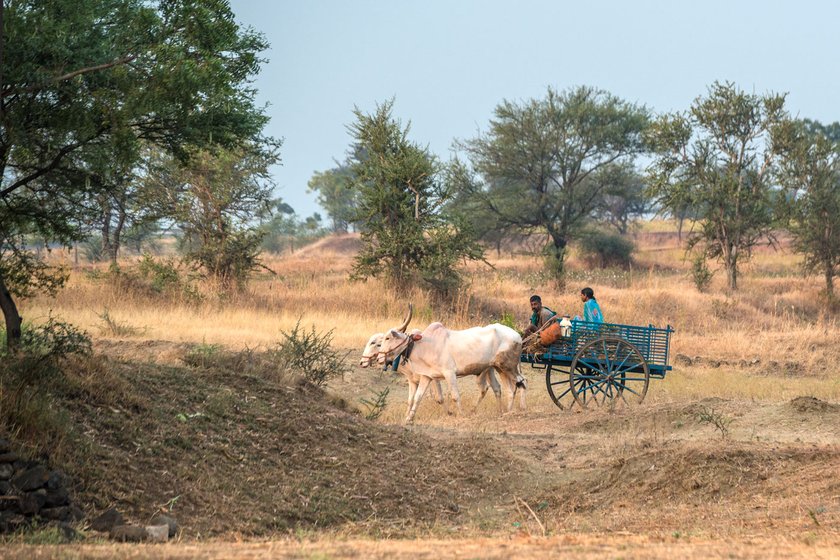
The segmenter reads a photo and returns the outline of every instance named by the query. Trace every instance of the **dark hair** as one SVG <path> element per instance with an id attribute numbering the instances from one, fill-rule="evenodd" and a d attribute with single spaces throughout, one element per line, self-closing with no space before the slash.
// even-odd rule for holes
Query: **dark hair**
<path id="1" fill-rule="evenodd" d="M 532 295 L 530 298 L 530 302 L 540 302 L 541 304 L 541 297 L 538 295 Z"/>
<path id="2" fill-rule="evenodd" d="M 581 294 L 585 296 L 588 299 L 595 299 L 594 292 L 590 287 L 586 287 L 581 290 Z"/>

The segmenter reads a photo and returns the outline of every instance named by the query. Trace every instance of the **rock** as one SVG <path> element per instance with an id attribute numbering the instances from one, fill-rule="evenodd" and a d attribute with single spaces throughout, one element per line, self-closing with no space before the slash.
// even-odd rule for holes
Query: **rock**
<path id="1" fill-rule="evenodd" d="M 12 479 L 11 484 L 20 490 L 25 492 L 37 489 L 43 487 L 48 482 L 49 476 L 49 471 L 41 465 L 30 468 Z"/>
<path id="2" fill-rule="evenodd" d="M 117 525 L 112 528 L 110 532 L 110 537 L 114 540 L 120 542 L 141 542 L 147 538 L 146 528 L 133 525 Z"/>
<path id="3" fill-rule="evenodd" d="M 11 445 L 9 441 L 5 439 L 1 438 L 0 439 L 0 453 L 4 454 L 9 452 L 11 449 Z"/>
<path id="4" fill-rule="evenodd" d="M 114 508 L 110 508 L 94 519 L 89 527 L 93 530 L 103 532 L 110 532 L 115 526 L 124 526 L 124 520 L 121 514 Z"/>
<path id="5" fill-rule="evenodd" d="M 71 517 L 71 521 L 77 522 L 81 521 L 85 519 L 85 515 L 83 511 L 78 507 L 74 505 L 69 505 Z"/>
<path id="6" fill-rule="evenodd" d="M 0 453 L 0 463 L 13 463 L 19 459 L 18 455 L 12 452 L 7 451 L 7 452 Z"/>
<path id="7" fill-rule="evenodd" d="M 40 511 L 40 516 L 48 520 L 61 521 L 70 521 L 72 516 L 71 508 L 68 506 L 62 506 L 60 507 L 51 507 L 45 508 Z"/>
<path id="8" fill-rule="evenodd" d="M 26 525 L 27 519 L 18 513 L 6 512 L 0 512 L 0 532 L 13 532 Z"/>
<path id="9" fill-rule="evenodd" d="M 0 463 L 0 480 L 5 481 L 10 480 L 14 473 L 14 469 L 12 465 L 8 463 Z"/>
<path id="10" fill-rule="evenodd" d="M 50 489 L 48 488 L 45 493 L 45 501 L 44 503 L 45 507 L 51 507 L 64 506 L 69 504 L 69 496 L 68 491 L 64 488 Z"/>
<path id="11" fill-rule="evenodd" d="M 179 530 L 179 525 L 177 521 L 173 518 L 169 516 L 162 514 L 158 513 L 153 516 L 151 521 L 152 525 L 167 525 L 169 529 L 168 530 L 168 537 L 171 538 L 175 537 Z"/>
<path id="12" fill-rule="evenodd" d="M 150 542 L 168 542 L 170 527 L 166 524 L 161 525 L 153 525 L 145 527 L 146 537 Z"/>
<path id="13" fill-rule="evenodd" d="M 78 531 L 66 522 L 60 522 L 55 525 L 62 537 L 65 542 L 72 542 L 77 540 L 81 540 L 82 536 Z"/>
<path id="14" fill-rule="evenodd" d="M 0 512 L 4 511 L 8 511 L 19 512 L 20 508 L 20 504 L 19 497 L 13 494 L 8 495 L 0 498 Z"/>
<path id="15" fill-rule="evenodd" d="M 46 485 L 48 489 L 57 489 L 65 487 L 65 477 L 63 473 L 59 471 L 51 471 L 49 475 Z"/>
<path id="16" fill-rule="evenodd" d="M 40 497 L 33 493 L 29 493 L 19 497 L 19 509 L 22 514 L 29 516 L 37 515 L 40 511 L 44 501 L 38 499 Z"/>
<path id="17" fill-rule="evenodd" d="M 682 354 L 677 354 L 674 358 L 674 364 L 680 366 L 690 366 L 693 364 L 693 360 L 689 356 Z"/>

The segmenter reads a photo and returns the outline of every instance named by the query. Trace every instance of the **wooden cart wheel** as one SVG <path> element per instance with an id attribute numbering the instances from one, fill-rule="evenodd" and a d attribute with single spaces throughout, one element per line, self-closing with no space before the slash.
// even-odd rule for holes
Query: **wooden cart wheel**
<path id="1" fill-rule="evenodd" d="M 575 403 L 574 402 L 569 386 L 569 376 L 568 371 L 561 366 L 556 366 L 549 363 L 546 368 L 546 372 L 545 376 L 547 389 L 550 397 L 556 406 L 562 410 Z M 566 402 L 565 406 L 563 403 L 564 399 Z"/>
<path id="2" fill-rule="evenodd" d="M 569 387 L 575 401 L 584 409 L 590 403 L 602 404 L 619 399 L 626 404 L 640 404 L 644 399 L 648 388 L 650 376 L 649 367 L 646 360 L 634 345 L 622 338 L 611 336 L 605 336 L 593 340 L 587 343 L 576 353 L 570 366 L 569 377 Z"/>

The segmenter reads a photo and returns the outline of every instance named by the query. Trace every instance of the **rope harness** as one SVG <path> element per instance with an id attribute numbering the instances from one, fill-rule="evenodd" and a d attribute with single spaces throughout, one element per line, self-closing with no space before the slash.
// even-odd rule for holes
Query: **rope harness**
<path id="1" fill-rule="evenodd" d="M 383 371 L 388 369 L 389 365 L 393 364 L 393 371 L 397 370 L 401 358 L 407 362 L 414 347 L 415 341 L 412 335 L 407 335 L 407 340 L 403 346 L 397 348 L 398 351 L 395 353 L 392 360 L 388 362 L 387 355 Z M 377 355 L 385 355 L 385 352 L 380 351 Z"/>

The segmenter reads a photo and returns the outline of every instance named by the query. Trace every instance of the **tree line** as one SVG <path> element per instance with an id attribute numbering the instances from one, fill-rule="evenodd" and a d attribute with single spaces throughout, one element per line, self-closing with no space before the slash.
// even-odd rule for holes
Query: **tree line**
<path id="1" fill-rule="evenodd" d="M 484 259 L 484 247 L 512 236 L 544 235 L 546 266 L 562 281 L 569 242 L 591 237 L 597 225 L 625 234 L 632 219 L 655 210 L 701 225 L 689 238 L 690 248 L 703 258 L 722 261 L 730 289 L 737 289 L 739 269 L 757 244 L 770 240 L 780 227 L 787 228 L 810 269 L 823 271 L 829 298 L 840 263 L 840 177 L 838 170 L 840 126 L 790 118 L 783 95 L 748 95 L 731 83 L 715 83 L 684 112 L 661 115 L 602 90 L 584 86 L 559 91 L 549 87 L 541 98 L 500 102 L 485 130 L 474 138 L 455 140 L 458 156 L 445 162 L 410 137 L 410 126 L 393 117 L 394 99 L 383 102 L 370 114 L 355 110 L 346 157 L 336 168 L 316 173 L 307 186 L 324 208 L 334 231 L 359 230 L 364 244 L 352 270 L 354 279 L 382 276 L 400 286 L 414 283 L 447 295 L 460 284 L 459 262 Z M 291 207 L 273 196 L 272 166 L 280 164 L 280 141 L 265 136 L 266 110 L 256 105 L 253 81 L 264 61 L 265 37 L 238 25 L 226 0 L 2 0 L 0 9 L 0 302 L 9 347 L 20 339 L 21 319 L 14 299 L 59 289 L 68 276 L 42 260 L 30 241 L 67 246 L 97 233 L 103 254 L 115 262 L 126 237 L 138 239 L 164 224 L 178 229 L 185 259 L 225 289 L 236 288 L 258 267 L 269 233 L 320 232 L 320 216 L 300 220 Z"/>
<path id="2" fill-rule="evenodd" d="M 415 270 L 423 281 L 430 266 L 451 285 L 458 280 L 453 265 L 461 259 L 480 259 L 484 253 L 471 240 L 494 244 L 515 235 L 543 237 L 546 267 L 562 282 L 568 245 L 573 241 L 614 244 L 605 228 L 625 235 L 632 220 L 656 212 L 698 225 L 687 237 L 687 249 L 695 255 L 695 265 L 706 271 L 709 259 L 721 262 L 729 290 L 737 290 L 740 270 L 758 244 L 777 244 L 776 233 L 784 229 L 791 235 L 795 250 L 804 256 L 806 269 L 824 273 L 827 300 L 835 303 L 834 278 L 840 270 L 840 125 L 790 117 L 784 94 L 748 94 L 732 83 L 715 82 L 685 111 L 662 115 L 587 85 L 559 91 L 549 87 L 543 97 L 519 102 L 503 100 L 496 108 L 486 131 L 471 139 L 455 140 L 458 156 L 445 163 L 407 139 L 408 129 L 392 117 L 393 100 L 383 103 L 372 116 L 356 112 L 356 124 L 350 127 L 355 143 L 344 165 L 315 175 L 310 185 L 338 230 L 354 224 L 361 229 L 366 248 L 357 261 L 357 276 L 383 275 L 403 283 L 407 270 Z M 367 132 L 369 126 L 400 141 L 389 145 Z M 435 243 L 436 236 L 456 233 L 460 242 L 452 244 Z M 425 238 L 425 253 L 415 248 Z"/>

